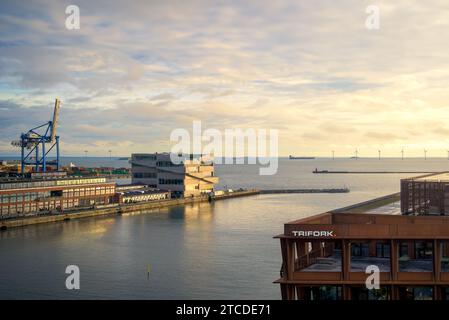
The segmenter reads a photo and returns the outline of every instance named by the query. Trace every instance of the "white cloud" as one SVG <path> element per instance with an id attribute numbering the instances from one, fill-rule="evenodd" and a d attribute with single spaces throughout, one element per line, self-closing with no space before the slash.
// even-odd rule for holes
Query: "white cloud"
<path id="1" fill-rule="evenodd" d="M 386 145 L 385 155 L 396 155 L 403 145 L 413 146 L 420 156 L 424 145 L 445 151 L 448 118 L 449 46 L 449 9 L 445 0 L 379 2 L 381 17 L 380 30 L 373 32 L 365 29 L 366 7 L 371 1 L 345 0 L 340 1 L 318 0 L 313 2 L 271 1 L 218 2 L 201 1 L 78 1 L 81 13 L 81 30 L 72 32 L 64 28 L 64 2 L 38 1 L 26 3 L 3 1 L 0 19 L 0 97 L 19 116 L 1 119 L 8 124 L 0 129 L 0 152 L 10 152 L 7 142 L 34 124 L 35 118 L 24 116 L 31 110 L 37 114 L 57 96 L 63 100 L 61 131 L 65 151 L 82 154 L 85 145 L 94 145 L 98 153 L 106 154 L 113 144 L 125 152 L 142 151 L 150 145 L 168 145 L 169 130 L 179 127 L 190 128 L 192 120 L 199 119 L 209 126 L 220 128 L 252 126 L 281 129 L 281 154 L 295 154 L 298 148 L 320 155 L 328 155 L 330 149 L 337 149 L 336 136 L 343 151 L 362 145 L 375 155 L 379 146 Z"/>

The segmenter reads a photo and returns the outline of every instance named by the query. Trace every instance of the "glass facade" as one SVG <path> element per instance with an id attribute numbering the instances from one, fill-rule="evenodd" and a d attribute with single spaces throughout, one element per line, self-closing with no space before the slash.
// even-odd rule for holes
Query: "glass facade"
<path id="1" fill-rule="evenodd" d="M 156 164 L 157 167 L 184 167 L 184 165 L 183 163 L 179 164 L 176 164 L 170 161 L 157 161 Z"/>
<path id="2" fill-rule="evenodd" d="M 412 287 L 408 286 L 410 287 L 401 287 L 399 288 L 399 292 L 400 300 L 433 300 L 433 288 L 431 287 Z"/>
<path id="3" fill-rule="evenodd" d="M 449 272 L 449 241 L 441 241 L 440 247 L 441 257 L 441 271 L 444 272 Z"/>
<path id="4" fill-rule="evenodd" d="M 138 161 L 147 160 L 156 160 L 156 155 L 135 155 L 134 154 L 133 159 Z"/>
<path id="5" fill-rule="evenodd" d="M 390 272 L 391 268 L 390 255 L 390 243 L 387 241 L 376 241 L 365 241 L 355 242 L 351 243 L 351 272 L 365 272 L 369 266 L 374 265 L 378 267 L 381 272 Z"/>
<path id="6" fill-rule="evenodd" d="M 137 172 L 133 174 L 133 177 L 136 178 L 153 178 L 153 179 L 157 178 L 157 173 L 147 172 Z"/>
<path id="7" fill-rule="evenodd" d="M 341 300 L 342 298 L 342 287 L 340 286 L 318 286 L 316 287 L 305 287 L 304 290 L 304 296 L 305 300 L 315 301 L 326 300 Z"/>
<path id="8" fill-rule="evenodd" d="M 389 287 L 380 287 L 380 289 L 368 289 L 365 287 L 352 287 L 351 290 L 351 300 L 357 300 L 355 301 L 366 300 L 390 300 L 391 298 L 391 291 Z"/>
<path id="9" fill-rule="evenodd" d="M 433 272 L 433 241 L 417 240 L 412 240 L 410 241 L 401 241 L 399 244 L 399 272 Z"/>
<path id="10" fill-rule="evenodd" d="M 184 180 L 180 179 L 159 179 L 159 184 L 165 184 L 180 185 L 184 184 Z"/>
<path id="11" fill-rule="evenodd" d="M 440 287 L 441 296 L 441 300 L 449 300 L 449 287 L 442 287 L 441 289 Z"/>

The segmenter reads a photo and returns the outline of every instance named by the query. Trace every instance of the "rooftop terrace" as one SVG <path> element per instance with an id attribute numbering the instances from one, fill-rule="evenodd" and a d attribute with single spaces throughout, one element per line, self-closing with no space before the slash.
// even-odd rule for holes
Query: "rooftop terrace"
<path id="1" fill-rule="evenodd" d="M 404 179 L 407 180 L 419 181 L 436 182 L 449 182 L 449 172 L 441 172 L 441 173 L 426 175 L 421 176 L 408 179 Z"/>
<path id="2" fill-rule="evenodd" d="M 390 239 L 426 239 L 430 238 L 449 239 L 449 218 L 442 216 L 430 216 L 424 215 L 420 216 L 406 215 L 401 215 L 399 205 L 399 193 L 397 193 L 321 214 L 289 222 L 284 225 L 284 234 L 277 237 L 287 237 L 296 238 L 291 231 L 311 230 L 326 231 L 333 230 L 333 238 L 360 239 L 377 239 L 381 238 Z"/>
<path id="3" fill-rule="evenodd" d="M 354 213 L 377 214 L 384 214 L 397 215 L 401 214 L 400 207 L 400 193 L 393 194 L 374 199 L 359 203 L 346 207 L 330 211 L 333 213 Z"/>

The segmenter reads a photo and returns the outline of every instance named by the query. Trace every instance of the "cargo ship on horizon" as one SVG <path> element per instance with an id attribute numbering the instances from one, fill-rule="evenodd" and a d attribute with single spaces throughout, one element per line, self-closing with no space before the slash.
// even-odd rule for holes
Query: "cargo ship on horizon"
<path id="1" fill-rule="evenodd" d="M 289 159 L 292 160 L 310 160 L 315 159 L 315 157 L 301 156 L 295 156 L 289 155 Z"/>

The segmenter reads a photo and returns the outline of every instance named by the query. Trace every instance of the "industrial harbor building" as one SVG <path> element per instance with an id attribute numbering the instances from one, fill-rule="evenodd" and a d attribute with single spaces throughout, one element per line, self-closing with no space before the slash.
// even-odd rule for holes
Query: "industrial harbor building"
<path id="1" fill-rule="evenodd" d="M 315 300 L 449 300 L 449 220 L 447 206 L 449 179 L 449 173 L 443 173 L 401 180 L 401 194 L 391 195 L 348 207 L 290 222 L 284 225 L 284 233 L 275 237 L 280 239 L 283 263 L 280 278 L 275 282 L 280 284 L 282 299 Z M 370 273 L 366 271 L 368 266 L 375 266 L 379 269 L 380 289 L 367 289 L 365 282 Z"/>
<path id="2" fill-rule="evenodd" d="M 40 172 L 31 174 L 27 177 L 15 178 L 0 178 L 0 213 L 2 219 L 23 216 L 31 213 L 52 211 L 61 212 L 67 209 L 79 207 L 86 207 L 96 205 L 102 205 L 111 203 L 115 194 L 116 182 L 108 182 L 106 178 L 102 177 L 77 177 L 67 176 L 65 172 Z"/>
<path id="3" fill-rule="evenodd" d="M 0 219 L 18 218 L 40 214 L 57 214 L 69 211 L 96 206 L 128 204 L 152 201 L 159 201 L 182 197 L 194 197 L 211 193 L 219 179 L 214 174 L 214 167 L 213 162 L 210 158 L 202 156 L 196 157 L 187 157 L 178 165 L 173 164 L 168 153 L 154 154 L 133 154 L 131 161 L 132 165 L 132 185 L 117 186 L 116 182 L 104 176 L 73 176 L 64 171 L 41 171 L 15 176 L 7 176 L 0 179 Z"/>
<path id="4" fill-rule="evenodd" d="M 40 125 L 34 127 L 21 134 L 20 139 L 10 142 L 14 146 L 20 148 L 21 152 L 20 162 L 9 163 L 1 160 L 0 167 L 0 203 L 0 220 L 12 219 L 38 215 L 57 215 L 65 212 L 108 205 L 118 207 L 122 205 L 144 202 L 168 200 L 173 197 L 194 197 L 211 193 L 219 179 L 214 176 L 214 168 L 213 159 L 207 156 L 179 155 L 180 164 L 173 164 L 169 153 L 139 154 L 133 154 L 130 161 L 132 165 L 132 184 L 119 186 L 110 178 L 127 176 L 130 171 L 126 168 L 79 168 L 72 164 L 61 172 L 59 138 L 56 133 L 61 103 L 59 99 L 55 99 L 52 119 Z M 50 159 L 50 152 L 56 153 Z"/>
<path id="5" fill-rule="evenodd" d="M 142 154 L 132 154 L 131 160 L 132 170 L 132 184 L 145 184 L 151 187 L 163 190 L 170 191 L 173 197 L 193 197 L 213 192 L 214 185 L 218 183 L 218 178 L 214 173 L 214 163 L 212 157 L 201 155 L 197 156 L 191 155 L 182 156 L 182 161 L 178 164 L 174 164 L 171 160 L 170 153 L 162 153 Z"/>

